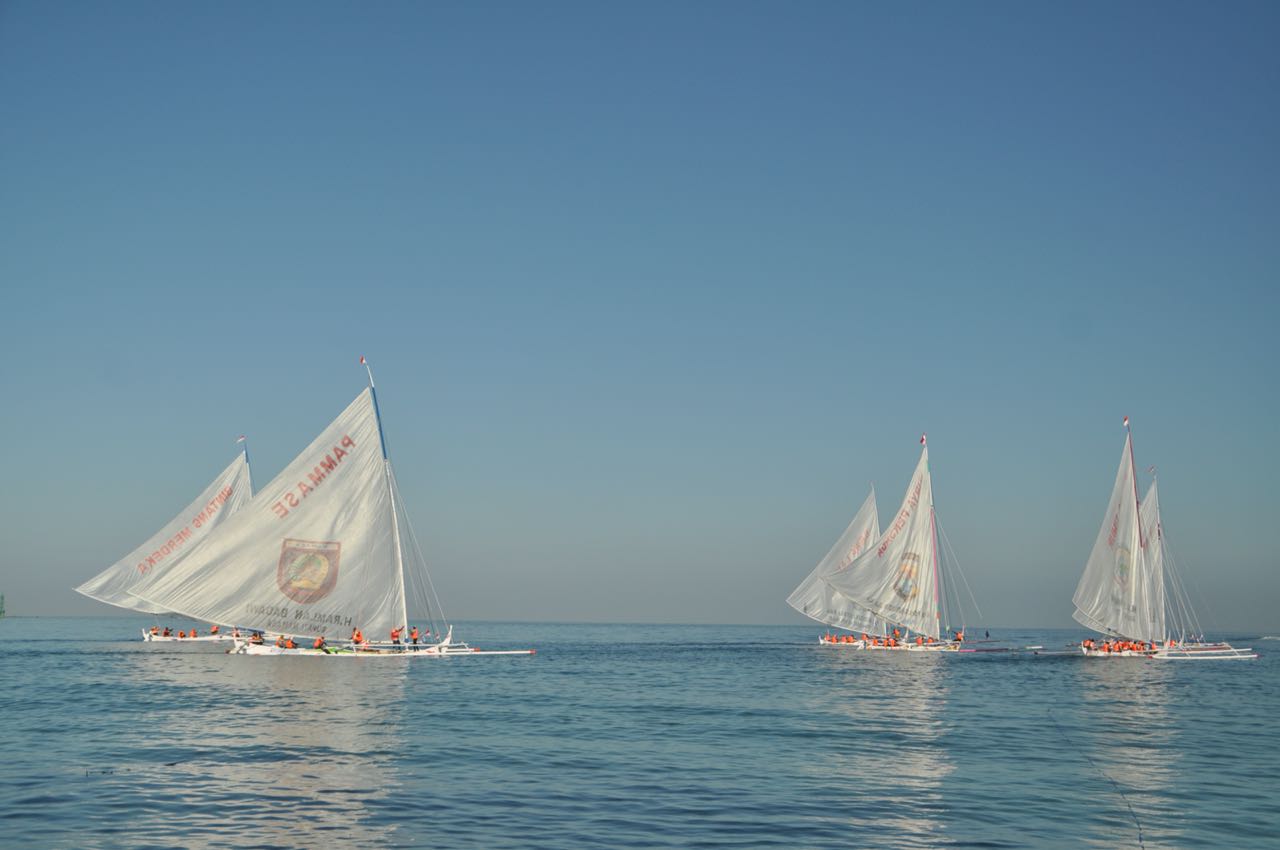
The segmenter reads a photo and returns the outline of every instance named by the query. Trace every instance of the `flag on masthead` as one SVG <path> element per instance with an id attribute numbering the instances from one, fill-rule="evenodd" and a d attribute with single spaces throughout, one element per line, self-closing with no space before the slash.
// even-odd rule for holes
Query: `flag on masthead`
<path id="1" fill-rule="evenodd" d="M 927 445 L 927 441 L 926 440 L 927 434 L 922 434 L 921 438 L 920 439 L 920 444 L 923 445 Z"/>

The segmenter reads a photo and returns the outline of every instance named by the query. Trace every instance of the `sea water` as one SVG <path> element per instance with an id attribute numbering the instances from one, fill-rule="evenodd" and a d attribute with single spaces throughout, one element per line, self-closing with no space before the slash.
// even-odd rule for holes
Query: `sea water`
<path id="1" fill-rule="evenodd" d="M 461 623 L 457 635 L 483 648 L 537 647 L 536 657 L 381 659 L 235 656 L 219 644 L 143 644 L 138 633 L 146 619 L 0 619 L 0 846 L 51 848 L 247 848 L 956 847 L 1243 848 L 1280 846 L 1280 642 L 1235 635 L 1264 653 L 1259 661 L 1169 662 L 1013 653 L 931 654 L 851 651 L 818 646 L 819 627 Z M 1083 632 L 992 631 L 1006 646 L 1060 648 Z"/>

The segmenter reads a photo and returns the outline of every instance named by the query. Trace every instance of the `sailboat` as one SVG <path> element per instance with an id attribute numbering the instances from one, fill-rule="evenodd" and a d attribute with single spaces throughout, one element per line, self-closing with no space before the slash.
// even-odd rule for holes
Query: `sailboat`
<path id="1" fill-rule="evenodd" d="M 820 642 L 829 645 L 854 643 L 854 633 L 868 633 L 880 637 L 887 636 L 884 621 L 854 603 L 831 587 L 824 579 L 847 570 L 852 563 L 869 545 L 881 536 L 874 487 L 847 527 L 826 555 L 786 599 L 787 603 L 797 611 L 823 624 L 850 632 L 845 635 L 827 633 L 820 637 Z"/>
<path id="2" fill-rule="evenodd" d="M 928 460 L 927 438 L 922 435 L 920 458 L 901 505 L 887 529 L 873 538 L 874 542 L 861 551 L 841 568 L 820 574 L 821 581 L 844 603 L 860 610 L 863 621 L 873 625 L 882 620 L 885 637 L 861 635 L 856 639 L 833 642 L 823 637 L 823 643 L 859 649 L 922 651 L 958 651 L 963 643 L 963 627 L 955 631 L 951 640 L 943 637 L 940 600 L 944 598 L 939 569 L 939 551 Z M 849 622 L 858 622 L 851 614 Z"/>
<path id="3" fill-rule="evenodd" d="M 150 603 L 210 622 L 289 637 L 278 645 L 250 640 L 236 641 L 236 651 L 247 654 L 293 654 L 335 656 L 427 656 L 533 654 L 533 650 L 481 651 L 454 640 L 452 626 L 439 627 L 443 619 L 390 462 L 371 369 L 362 356 L 370 383 L 271 483 L 178 565 L 133 591 Z M 412 601 L 416 614 L 429 620 L 425 644 L 353 641 L 348 635 L 387 635 L 410 627 Z"/>
<path id="4" fill-rule="evenodd" d="M 83 595 L 114 606 L 147 614 L 164 614 L 171 610 L 134 595 L 132 591 L 152 577 L 158 576 L 176 568 L 207 538 L 252 497 L 252 478 L 246 445 L 236 457 L 196 498 L 150 538 L 128 554 L 74 589 Z M 230 639 L 230 635 L 208 634 L 197 637 L 166 635 L 158 628 L 142 630 L 143 639 L 149 641 L 212 641 Z"/>
<path id="5" fill-rule="evenodd" d="M 1185 630 L 1176 638 L 1169 633 L 1166 620 L 1171 608 L 1166 586 L 1168 582 L 1178 609 L 1173 614 L 1195 621 L 1185 594 L 1177 583 L 1166 580 L 1166 549 L 1156 481 L 1152 481 L 1143 499 L 1139 500 L 1129 419 L 1125 417 L 1126 440 L 1107 512 L 1073 598 L 1073 619 L 1103 636 L 1101 643 L 1091 638 L 1082 642 L 1080 650 L 1086 657 L 1147 657 L 1161 660 L 1222 659 L 1250 659 L 1258 657 L 1250 648 L 1236 648 L 1226 643 L 1209 643 L 1189 638 Z"/>

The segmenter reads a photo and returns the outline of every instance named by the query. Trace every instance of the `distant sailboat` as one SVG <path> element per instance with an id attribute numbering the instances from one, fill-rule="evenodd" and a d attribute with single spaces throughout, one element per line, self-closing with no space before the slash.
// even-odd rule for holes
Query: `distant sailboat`
<path id="1" fill-rule="evenodd" d="M 1226 643 L 1209 643 L 1189 638 L 1185 631 L 1176 639 L 1167 632 L 1167 615 L 1171 612 L 1170 596 L 1177 604 L 1176 617 L 1194 619 L 1187 597 L 1178 584 L 1166 581 L 1164 536 L 1156 482 L 1152 481 L 1144 499 L 1139 502 L 1129 420 L 1125 417 L 1126 438 L 1108 509 L 1073 598 L 1075 621 L 1103 635 L 1102 643 L 1088 638 L 1081 644 L 1081 652 L 1090 657 L 1148 657 L 1164 660 L 1250 659 L 1258 657 L 1247 648 L 1237 649 Z"/>
<path id="2" fill-rule="evenodd" d="M 427 655 L 533 654 L 532 650 L 484 653 L 452 640 L 452 626 L 441 636 L 430 602 L 434 596 L 388 457 L 371 371 L 367 388 L 260 493 L 181 564 L 134 590 L 154 605 L 211 622 L 302 639 L 296 647 L 237 641 L 237 651 L 249 654 L 360 655 Z M 424 644 L 352 643 L 347 638 L 356 630 L 368 635 L 386 635 L 410 626 L 410 597 L 436 636 Z"/>
<path id="3" fill-rule="evenodd" d="M 251 471 L 246 447 L 192 502 L 143 544 L 75 589 L 78 593 L 114 606 L 143 613 L 156 614 L 168 613 L 170 609 L 135 596 L 132 591 L 148 580 L 175 568 L 208 537 L 252 497 Z M 181 640 L 176 637 L 161 636 L 157 630 L 142 630 L 145 640 Z M 206 635 L 201 640 L 219 640 L 222 636 Z"/>
<path id="4" fill-rule="evenodd" d="M 860 610 L 874 622 L 883 621 L 885 630 L 892 630 L 883 638 L 871 637 L 834 642 L 823 636 L 823 643 L 860 649 L 895 649 L 913 651 L 959 651 L 963 638 L 963 627 L 955 632 L 953 639 L 946 639 L 942 628 L 940 599 L 944 598 L 939 569 L 939 553 L 926 438 L 921 436 L 922 453 L 901 506 L 887 529 L 843 568 L 822 575 L 821 580 L 839 597 Z"/>

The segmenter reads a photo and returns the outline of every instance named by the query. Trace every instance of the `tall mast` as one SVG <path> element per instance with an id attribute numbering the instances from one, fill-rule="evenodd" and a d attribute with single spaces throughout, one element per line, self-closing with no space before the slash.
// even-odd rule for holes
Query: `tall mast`
<path id="1" fill-rule="evenodd" d="M 1134 455 L 1129 417 L 1125 416 L 1123 421 L 1126 430 L 1130 459 L 1130 470 L 1135 510 L 1140 516 L 1140 503 L 1136 483 L 1136 464 L 1134 459 Z M 1145 542 L 1140 520 L 1137 524 L 1138 544 L 1139 548 L 1145 548 Z"/>
<path id="2" fill-rule="evenodd" d="M 1155 534 L 1160 553 L 1161 572 L 1157 581 L 1154 575 L 1153 580 L 1154 589 L 1159 599 L 1158 608 L 1163 618 L 1168 619 L 1168 611 L 1166 605 L 1163 570 L 1164 548 L 1162 521 L 1158 508 L 1159 504 L 1157 483 L 1158 479 L 1156 467 L 1153 465 L 1149 470 L 1153 478 L 1152 489 L 1156 494 L 1156 503 L 1157 507 L 1153 532 Z M 1155 635 L 1164 643 L 1168 633 L 1168 625 L 1165 621 L 1164 634 Z"/>
<path id="3" fill-rule="evenodd" d="M 248 470 L 249 486 L 249 495 L 252 496 L 253 490 L 252 470 L 250 462 L 246 435 L 240 435 L 237 440 L 237 443 L 241 444 L 246 466 Z"/>
<path id="4" fill-rule="evenodd" d="M 940 588 L 939 579 L 938 545 L 931 480 L 930 474 L 930 530 L 933 554 L 933 588 L 935 621 L 938 627 L 939 637 L 942 637 L 942 630 L 940 620 L 939 592 Z M 927 459 L 927 434 L 923 434 L 920 441 L 926 454 L 926 474 L 929 474 Z"/>
<path id="5" fill-rule="evenodd" d="M 1145 569 L 1145 559 L 1143 555 L 1145 544 L 1142 525 L 1141 510 L 1136 481 L 1136 469 L 1129 416 L 1125 416 L 1123 421 L 1126 431 L 1130 462 L 1130 473 L 1135 511 L 1135 528 L 1136 546 L 1132 551 L 1132 563 L 1130 567 L 1132 573 L 1129 583 L 1128 593 L 1130 607 L 1134 605 L 1140 573 Z M 1141 575 L 1142 580 L 1146 582 L 1146 577 Z"/>
<path id="6" fill-rule="evenodd" d="M 360 358 L 360 363 L 366 367 L 378 428 L 381 447 L 384 459 L 384 470 L 392 511 L 393 543 L 400 584 L 400 596 L 402 616 L 400 627 L 406 627 L 408 623 L 406 583 L 398 522 L 398 513 L 387 448 L 376 392 L 376 388 L 370 367 L 363 354 Z"/>

